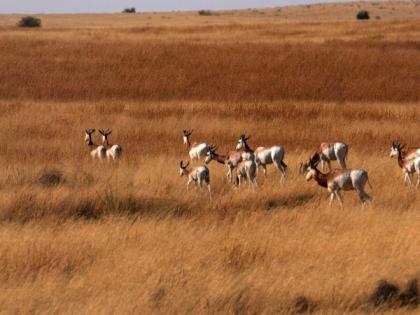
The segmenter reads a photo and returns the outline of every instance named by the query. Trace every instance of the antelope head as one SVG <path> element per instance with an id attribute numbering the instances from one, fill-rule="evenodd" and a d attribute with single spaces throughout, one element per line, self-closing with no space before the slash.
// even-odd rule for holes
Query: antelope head
<path id="1" fill-rule="evenodd" d="M 401 151 L 405 148 L 405 145 L 400 144 L 398 141 L 393 141 L 391 147 L 390 157 L 398 156 Z"/>
<path id="2" fill-rule="evenodd" d="M 89 128 L 87 129 L 85 129 L 85 143 L 90 146 L 94 145 L 92 139 L 92 135 L 95 131 L 95 129 Z"/>
<path id="3" fill-rule="evenodd" d="M 111 129 L 107 129 L 105 130 L 99 129 L 99 132 L 102 136 L 102 143 L 108 145 L 109 145 L 108 138 L 108 137 L 112 132 L 112 130 Z"/>
<path id="4" fill-rule="evenodd" d="M 306 171 L 307 169 L 306 180 L 308 181 L 315 177 L 316 174 L 318 170 L 317 169 L 318 164 L 320 160 L 319 154 L 317 153 L 315 153 L 311 158 L 310 156 L 309 161 L 304 165 L 307 165 Z"/>
<path id="5" fill-rule="evenodd" d="M 191 136 L 192 132 L 192 131 L 187 130 L 189 129 L 184 129 L 183 132 L 183 143 L 186 145 L 190 144 L 189 143 L 189 137 Z"/>
<path id="6" fill-rule="evenodd" d="M 217 147 L 213 145 L 210 145 L 209 149 L 206 155 L 205 162 L 206 164 L 210 163 L 212 159 L 213 159 L 217 156 L 217 152 L 216 154 Z"/>
<path id="7" fill-rule="evenodd" d="M 180 165 L 179 163 L 180 169 L 179 168 L 180 172 L 180 176 L 182 176 L 186 174 L 186 170 L 190 163 L 189 161 L 186 165 L 183 165 L 183 161 L 180 161 Z"/>
<path id="8" fill-rule="evenodd" d="M 237 151 L 238 150 L 242 148 L 245 148 L 246 147 L 246 143 L 249 139 L 250 137 L 246 135 L 246 133 L 243 134 L 242 133 L 239 139 L 236 147 Z"/>

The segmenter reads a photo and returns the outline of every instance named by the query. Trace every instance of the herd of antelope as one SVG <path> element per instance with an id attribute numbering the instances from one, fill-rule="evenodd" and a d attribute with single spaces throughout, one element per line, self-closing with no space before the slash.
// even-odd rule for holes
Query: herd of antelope
<path id="1" fill-rule="evenodd" d="M 264 176 L 267 176 L 267 165 L 272 164 L 279 171 L 281 182 L 285 182 L 287 166 L 284 161 L 285 151 L 283 146 L 260 147 L 253 149 L 248 145 L 249 136 L 245 134 L 240 135 L 235 149 L 224 155 L 218 154 L 216 146 L 205 143 L 190 142 L 192 131 L 183 129 L 183 143 L 187 146 L 190 161 L 185 164 L 181 159 L 179 163 L 180 177 L 185 175 L 188 179 L 187 184 L 187 191 L 193 181 L 201 189 L 206 184 L 211 199 L 210 171 L 206 164 L 188 168 L 191 161 L 204 161 L 207 165 L 213 160 L 227 167 L 227 181 L 240 186 L 243 181 L 248 181 L 249 185 L 255 187 L 257 183 L 257 171 L 261 166 Z M 355 190 L 359 196 L 362 206 L 371 201 L 371 197 L 365 191 L 366 183 L 372 188 L 369 182 L 368 172 L 362 169 L 354 168 L 347 168 L 346 162 L 348 153 L 348 145 L 341 142 L 334 143 L 322 143 L 316 152 L 309 158 L 308 162 L 300 164 L 299 173 L 304 174 L 307 181 L 314 180 L 322 187 L 327 188 L 330 194 L 330 207 L 336 197 L 341 206 L 343 206 L 341 191 Z M 390 157 L 397 157 L 398 164 L 403 172 L 405 185 L 411 185 L 413 174 L 417 173 L 416 189 L 420 184 L 420 148 L 407 148 L 400 143 L 393 141 L 391 147 Z M 108 129 L 104 130 L 99 129 L 102 139 L 102 143 L 89 153 L 93 159 L 99 159 L 118 160 L 122 152 L 122 148 L 119 144 L 109 145 L 108 138 L 112 131 Z M 96 129 L 85 129 L 85 141 L 87 145 L 94 146 L 92 135 Z M 338 161 L 341 168 L 337 169 L 331 169 L 331 161 Z M 321 163 L 321 171 L 317 168 Z"/>
<path id="2" fill-rule="evenodd" d="M 100 160 L 106 158 L 110 160 L 116 161 L 121 156 L 122 152 L 122 147 L 118 144 L 110 145 L 109 142 L 108 137 L 113 131 L 109 129 L 104 130 L 100 129 L 98 130 L 101 135 L 102 140 L 102 144 L 97 145 L 95 149 L 91 150 L 90 154 L 93 159 L 98 159 Z M 96 146 L 92 139 L 92 135 L 95 133 L 95 129 L 90 128 L 85 130 L 85 143 L 90 147 Z"/>

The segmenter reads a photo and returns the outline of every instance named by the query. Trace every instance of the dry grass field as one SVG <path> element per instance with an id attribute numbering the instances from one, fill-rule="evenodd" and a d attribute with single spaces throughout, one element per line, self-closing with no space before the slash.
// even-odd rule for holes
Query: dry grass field
<path id="1" fill-rule="evenodd" d="M 195 12 L 89 15 L 42 15 L 43 28 L 32 30 L 15 28 L 18 15 L 0 16 L 0 205 L 0 314 L 44 313 L 75 314 L 109 313 L 138 314 L 291 314 L 299 297 L 309 299 L 311 311 L 318 314 L 419 313 L 419 307 L 374 308 L 368 297 L 382 278 L 403 286 L 411 279 L 420 278 L 420 190 L 403 186 L 403 177 L 396 160 L 389 157 L 390 143 L 397 138 L 411 146 L 420 145 L 420 8 L 418 2 L 378 2 L 321 5 L 255 10 L 217 12 L 211 16 L 200 16 Z M 195 129 L 191 139 L 216 144 L 221 153 L 234 149 L 240 133 L 249 132 L 251 147 L 279 144 L 286 148 L 287 182 L 281 185 L 279 175 L 271 165 L 267 179 L 259 175 L 257 188 L 234 187 L 225 181 L 225 167 L 212 161 L 209 165 L 214 199 L 210 202 L 206 194 L 186 189 L 186 178 L 178 176 L 178 162 L 189 158 L 181 139 L 183 128 Z M 355 192 L 344 192 L 344 209 L 336 203 L 328 207 L 328 192 L 298 173 L 299 162 L 305 162 L 322 141 L 344 141 L 350 145 L 348 165 L 367 169 L 372 186 L 373 203 L 362 209 Z M 84 128 L 112 128 L 111 142 L 122 144 L 124 151 L 120 162 L 92 161 L 83 140 Z M 355 21 L 355 13 L 363 8 L 371 12 L 371 21 Z"/>

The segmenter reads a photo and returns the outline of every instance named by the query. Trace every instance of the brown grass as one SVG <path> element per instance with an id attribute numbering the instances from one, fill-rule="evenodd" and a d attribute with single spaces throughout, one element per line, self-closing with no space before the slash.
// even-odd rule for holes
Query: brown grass
<path id="1" fill-rule="evenodd" d="M 306 299 L 315 313 L 332 314 L 378 312 L 368 301 L 379 280 L 386 279 L 401 286 L 420 275 L 418 192 L 404 186 L 397 162 L 388 158 L 390 141 L 397 139 L 418 146 L 419 65 L 417 21 L 368 21 L 364 35 L 353 35 L 357 21 L 295 23 L 273 22 L 270 9 L 264 14 L 248 11 L 224 13 L 206 18 L 209 26 L 198 26 L 199 16 L 195 13 L 183 13 L 127 16 L 129 26 L 125 27 L 121 16 L 67 17 L 45 16 L 44 30 L 26 33 L 6 25 L 0 31 L 1 70 L 0 77 L 0 174 L 0 313 L 182 313 L 289 314 Z M 225 167 L 210 163 L 214 201 L 195 191 L 185 192 L 186 179 L 178 176 L 178 161 L 188 157 L 182 142 L 181 129 L 194 128 L 193 140 L 217 144 L 221 152 L 233 149 L 239 134 L 245 130 L 251 134 L 251 146 L 284 144 L 289 172 L 286 184 L 280 184 L 280 176 L 269 166 L 269 178 L 258 177 L 258 189 L 234 188 L 225 182 Z M 345 207 L 328 207 L 328 192 L 298 175 L 299 162 L 305 161 L 321 142 L 341 140 L 350 144 L 349 166 L 367 169 L 372 185 L 373 204 L 362 210 L 354 192 L 344 193 Z M 91 161 L 82 137 L 84 128 L 112 128 L 111 142 L 123 145 L 123 159 L 117 164 Z M 390 314 L 415 312 L 419 309 L 401 308 L 379 310 Z M 145 30 L 143 23 L 147 15 L 160 20 Z M 293 40 L 293 32 L 300 28 L 307 40 Z M 329 41 L 332 25 L 341 35 L 337 41 Z M 380 39 L 367 40 L 374 30 L 384 34 Z M 404 4 L 390 3 L 379 4 L 390 10 Z M 227 16 L 234 16 L 238 25 L 227 25 Z M 302 15 L 305 10 L 321 10 L 317 7 L 300 7 Z M 317 31 L 311 41 L 310 24 Z M 350 4 L 341 7 L 345 15 Z M 284 12 L 300 12 L 291 7 Z M 170 30 L 170 23 L 180 26 Z M 83 20 L 82 26 L 72 27 Z"/>

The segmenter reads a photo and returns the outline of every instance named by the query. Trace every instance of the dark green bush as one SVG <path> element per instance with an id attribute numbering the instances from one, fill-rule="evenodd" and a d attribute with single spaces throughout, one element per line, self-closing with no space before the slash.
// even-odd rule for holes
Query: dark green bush
<path id="1" fill-rule="evenodd" d="M 199 15 L 204 16 L 209 16 L 213 15 L 213 12 L 209 10 L 199 10 L 198 13 Z"/>
<path id="2" fill-rule="evenodd" d="M 130 7 L 132 8 L 126 8 L 121 12 L 124 13 L 136 13 L 136 11 L 135 7 Z"/>
<path id="3" fill-rule="evenodd" d="M 358 12 L 356 16 L 358 20 L 366 20 L 370 19 L 369 12 L 365 10 L 362 10 Z"/>
<path id="4" fill-rule="evenodd" d="M 20 21 L 16 24 L 20 27 L 41 27 L 41 19 L 31 16 L 24 16 L 26 17 L 22 17 Z"/>

